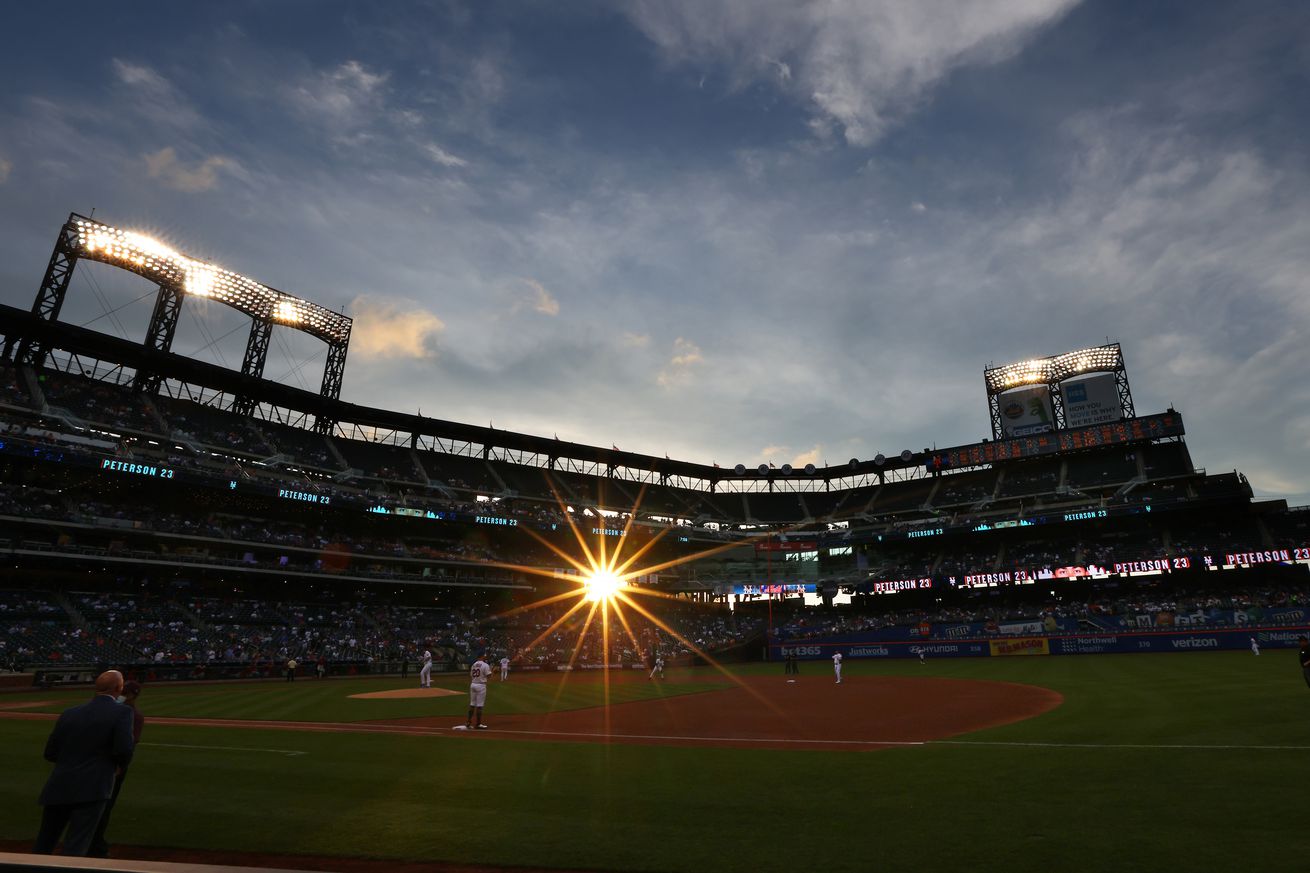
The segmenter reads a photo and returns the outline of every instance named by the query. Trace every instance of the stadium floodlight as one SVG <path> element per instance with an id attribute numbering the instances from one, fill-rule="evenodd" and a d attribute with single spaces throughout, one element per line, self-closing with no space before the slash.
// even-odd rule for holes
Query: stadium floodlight
<path id="1" fill-rule="evenodd" d="M 1088 348 L 1047 357 L 1034 359 L 988 368 L 984 374 L 989 394 L 995 394 L 1026 385 L 1048 385 L 1060 382 L 1079 374 L 1087 372 L 1115 372 L 1124 369 L 1121 347 L 1117 344 Z"/>
<path id="2" fill-rule="evenodd" d="M 215 300 L 257 319 L 274 321 L 308 333 L 335 345 L 348 342 L 352 320 L 344 315 L 269 287 L 249 278 L 209 263 L 192 258 L 145 234 L 113 227 L 84 217 L 73 218 L 76 233 L 72 252 L 79 257 L 97 261 L 131 271 L 159 284 L 179 289 L 190 295 Z"/>

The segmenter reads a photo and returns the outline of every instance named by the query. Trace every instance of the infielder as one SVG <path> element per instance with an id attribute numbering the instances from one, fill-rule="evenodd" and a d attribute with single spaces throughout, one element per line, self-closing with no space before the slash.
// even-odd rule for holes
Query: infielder
<path id="1" fill-rule="evenodd" d="M 664 679 L 664 669 L 665 663 L 663 657 L 657 655 L 655 659 L 653 668 L 648 678 L 653 680 L 658 673 L 660 679 Z"/>
<path id="2" fill-rule="evenodd" d="M 422 667 L 420 673 L 420 687 L 425 688 L 430 687 L 431 682 L 432 656 L 430 651 L 425 650 L 422 654 Z"/>
<path id="3" fill-rule="evenodd" d="M 486 697 L 486 681 L 492 673 L 492 668 L 484 659 L 485 655 L 481 655 L 470 669 L 470 702 L 466 724 L 466 728 L 487 729 L 487 725 L 482 722 L 482 715 Z"/>
<path id="4" fill-rule="evenodd" d="M 841 684 L 842 680 L 842 663 L 843 657 L 841 653 L 837 652 L 832 657 L 836 679 L 836 684 Z"/>
<path id="5" fill-rule="evenodd" d="M 510 665 L 510 659 L 506 656 L 501 658 L 499 662 L 500 670 L 500 681 L 506 681 L 508 676 Z"/>

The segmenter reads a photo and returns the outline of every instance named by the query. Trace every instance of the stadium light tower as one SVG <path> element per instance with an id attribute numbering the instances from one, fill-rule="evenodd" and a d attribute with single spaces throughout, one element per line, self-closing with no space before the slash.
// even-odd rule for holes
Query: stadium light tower
<path id="1" fill-rule="evenodd" d="M 80 259 L 92 260 L 140 275 L 158 285 L 159 292 L 144 343 L 150 350 L 169 353 L 182 306 L 188 295 L 220 302 L 250 317 L 252 324 L 241 373 L 261 379 L 273 327 L 279 325 L 314 336 L 328 345 L 328 354 L 320 393 L 331 400 L 339 398 L 352 324 L 351 318 L 306 300 L 300 299 L 218 266 L 188 256 L 147 235 L 114 227 L 72 212 L 61 230 L 31 311 L 42 320 L 57 321 L 75 267 Z M 49 350 L 38 341 L 27 339 L 19 346 L 19 360 L 40 368 Z M 138 374 L 137 388 L 156 391 L 160 380 L 156 374 Z M 239 411 L 249 412 L 252 401 L 238 402 Z"/>
<path id="2" fill-rule="evenodd" d="M 1000 395 L 1027 387 L 1043 389 L 1048 393 L 1055 428 L 1065 428 L 1067 424 L 1064 383 L 1077 377 L 1103 373 L 1113 375 L 1120 416 L 1125 419 L 1136 416 L 1120 343 L 1103 345 L 1055 355 L 986 368 L 984 374 L 988 398 L 993 437 L 997 439 L 1007 436 L 1000 403 Z"/>

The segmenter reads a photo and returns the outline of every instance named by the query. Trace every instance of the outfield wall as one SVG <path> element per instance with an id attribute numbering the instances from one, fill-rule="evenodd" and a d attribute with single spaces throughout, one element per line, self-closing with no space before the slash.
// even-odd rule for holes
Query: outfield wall
<path id="1" fill-rule="evenodd" d="M 799 660 L 823 660 L 840 651 L 844 658 L 856 659 L 916 658 L 922 653 L 928 657 L 1009 657 L 1013 656 L 1249 650 L 1251 637 L 1255 638 L 1262 650 L 1297 648 L 1300 635 L 1310 636 L 1310 624 L 1276 627 L 1060 634 L 954 639 L 881 639 L 866 635 L 809 639 L 769 645 L 770 660 L 783 660 L 789 653 Z"/>

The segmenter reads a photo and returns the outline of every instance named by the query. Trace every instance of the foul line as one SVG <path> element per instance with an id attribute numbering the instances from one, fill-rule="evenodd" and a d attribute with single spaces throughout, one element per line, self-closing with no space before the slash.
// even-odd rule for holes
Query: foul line
<path id="1" fill-rule="evenodd" d="M 777 738 L 723 737 L 692 735 L 653 735 L 588 732 L 573 732 L 490 728 L 489 734 L 514 734 L 535 736 L 581 737 L 624 740 L 633 739 L 670 741 L 781 744 L 853 745 L 860 746 L 923 746 L 925 741 L 890 741 L 869 739 L 849 740 Z"/>
<path id="2" fill-rule="evenodd" d="M 233 751 L 282 754 L 289 757 L 302 756 L 308 752 L 293 750 L 246 747 L 235 747 L 147 742 L 138 742 L 136 746 L 147 746 L 171 748 L 201 750 Z"/>
<path id="3" fill-rule="evenodd" d="M 1110 744 L 1080 743 L 946 740 L 931 740 L 926 744 L 933 745 L 981 746 L 1027 748 L 1133 750 L 1244 750 L 1295 751 L 1310 751 L 1310 745 L 1252 745 L 1230 744 Z"/>

